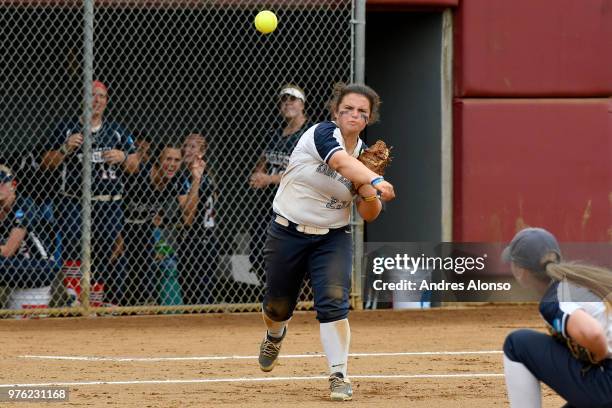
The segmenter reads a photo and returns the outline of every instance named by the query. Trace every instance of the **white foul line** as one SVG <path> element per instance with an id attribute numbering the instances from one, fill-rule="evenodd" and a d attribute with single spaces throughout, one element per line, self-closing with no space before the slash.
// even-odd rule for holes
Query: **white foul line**
<path id="1" fill-rule="evenodd" d="M 177 380 L 145 380 L 123 381 L 95 381 L 73 382 L 32 383 L 24 384 L 0 384 L 0 388 L 15 387 L 52 387 L 50 386 L 62 387 L 96 385 L 124 385 L 147 384 L 181 384 L 235 382 L 261 382 L 284 381 L 300 381 L 323 380 L 329 378 L 326 376 L 304 376 L 300 377 L 275 377 L 233 378 L 199 379 Z M 503 377 L 505 374 L 491 373 L 464 373 L 462 374 L 427 374 L 405 375 L 354 375 L 349 377 L 352 379 L 417 379 L 440 378 L 471 378 L 494 377 Z"/>
<path id="2" fill-rule="evenodd" d="M 123 362 L 149 362 L 172 361 L 202 361 L 225 360 L 258 359 L 257 355 L 248 355 L 242 356 L 238 355 L 228 356 L 205 356 L 183 357 L 153 357 L 149 358 L 141 357 L 107 357 L 85 356 L 63 356 L 41 355 L 22 355 L 18 358 L 33 359 L 64 360 L 81 361 L 100 361 Z M 431 352 L 410 352 L 366 353 L 350 353 L 349 357 L 373 357 L 396 356 L 417 356 L 440 355 L 451 355 L 502 354 L 503 352 L 499 350 L 491 350 L 489 351 L 453 351 Z M 323 354 L 303 354 L 281 355 L 280 358 L 305 358 L 324 357 Z"/>

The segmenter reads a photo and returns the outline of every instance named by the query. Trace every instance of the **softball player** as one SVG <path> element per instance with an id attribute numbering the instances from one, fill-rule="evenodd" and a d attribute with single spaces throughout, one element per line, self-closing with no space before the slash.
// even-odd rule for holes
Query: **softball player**
<path id="1" fill-rule="evenodd" d="M 168 219 L 176 214 L 165 214 L 165 209 L 176 207 L 175 203 L 180 203 L 180 217 L 193 217 L 193 207 L 197 206 L 198 197 L 197 192 L 193 192 L 189 181 L 199 183 L 203 169 L 199 166 L 199 173 L 193 172 L 190 179 L 184 180 L 180 172 L 182 157 L 180 145 L 172 143 L 168 143 L 155 149 L 150 162 L 140 166 L 139 172 L 125 178 L 125 224 L 122 232 L 125 246 L 127 268 L 128 272 L 125 295 L 125 305 L 145 304 L 158 299 L 157 288 L 159 279 L 154 268 L 154 227 L 170 228 Z"/>
<path id="2" fill-rule="evenodd" d="M 283 125 L 279 127 L 268 136 L 268 143 L 255 167 L 250 179 L 250 185 L 255 191 L 253 197 L 256 200 L 252 210 L 256 212 L 250 233 L 251 237 L 250 244 L 250 260 L 253 270 L 262 281 L 264 269 L 263 249 L 271 212 L 270 206 L 276 193 L 282 174 L 286 169 L 292 152 L 302 135 L 312 124 L 308 121 L 304 111 L 305 105 L 305 93 L 299 86 L 288 84 L 281 88 L 279 95 L 279 109 L 284 121 Z"/>
<path id="3" fill-rule="evenodd" d="M 352 388 L 347 378 L 347 365 L 350 336 L 348 317 L 352 262 L 352 236 L 349 222 L 351 205 L 357 193 L 356 205 L 361 216 L 367 221 L 373 221 L 379 214 L 382 206 L 377 194 L 384 200 L 394 199 L 393 186 L 356 159 L 363 148 L 359 135 L 368 124 L 377 119 L 380 100 L 375 91 L 364 85 L 348 85 L 340 84 L 335 87 L 330 106 L 333 122 L 322 122 L 311 127 L 302 136 L 292 154 L 273 203 L 275 215 L 270 227 L 264 252 L 267 282 L 263 305 L 263 317 L 267 330 L 260 347 L 259 364 L 263 371 L 271 371 L 276 363 L 305 274 L 309 273 L 314 293 L 314 305 L 320 325 L 320 337 L 327 358 L 330 375 L 331 400 L 351 400 Z"/>
<path id="4" fill-rule="evenodd" d="M 49 253 L 38 226 L 31 199 L 23 199 L 17 196 L 16 191 L 17 184 L 13 174 L 8 167 L 0 164 L 0 286 L 4 286 L 14 289 L 37 288 L 46 293 L 45 297 L 47 302 L 50 295 L 50 284 L 56 271 L 54 259 Z"/>
<path id="5" fill-rule="evenodd" d="M 218 194 L 215 184 L 204 159 L 208 148 L 207 138 L 198 133 L 191 133 L 185 139 L 182 146 L 183 160 L 186 168 L 183 176 L 188 185 L 193 185 L 193 174 L 194 166 L 198 165 L 202 172 L 198 188 L 199 200 L 190 218 L 184 221 L 185 226 L 181 235 L 181 242 L 179 254 L 179 280 L 184 294 L 185 304 L 213 304 L 215 299 L 214 293 L 217 285 L 217 260 L 219 252 L 219 246 L 215 231 L 216 229 L 215 208 Z"/>
<path id="6" fill-rule="evenodd" d="M 95 277 L 95 281 L 111 284 L 108 301 L 116 303 L 120 300 L 112 297 L 113 287 L 120 279 L 110 277 L 112 271 L 108 266 L 114 245 L 123 223 L 123 213 L 121 205 L 123 186 L 120 176 L 121 169 L 131 174 L 137 171 L 139 160 L 135 149 L 132 135 L 116 123 L 104 120 L 103 116 L 108 102 L 108 89 L 101 81 L 93 81 L 92 146 L 92 252 Z M 80 259 L 81 221 L 81 195 L 83 126 L 80 117 L 58 123 L 47 142 L 41 166 L 45 170 L 61 170 L 61 179 L 58 221 L 61 225 L 64 262 Z"/>
<path id="7" fill-rule="evenodd" d="M 553 336 L 530 330 L 518 330 L 508 336 L 504 344 L 504 367 L 509 401 L 512 408 L 541 408 L 540 380 L 548 385 L 569 403 L 564 407 L 587 407 L 612 408 L 612 315 L 610 311 L 610 295 L 612 291 L 612 272 L 602 268 L 579 264 L 562 262 L 559 246 L 554 236 L 544 229 L 528 228 L 518 233 L 504 252 L 504 258 L 510 262 L 513 275 L 522 286 L 533 288 L 542 294 L 539 310 Z M 573 344 L 572 348 L 590 356 L 590 361 L 584 361 L 567 346 L 568 342 Z"/>

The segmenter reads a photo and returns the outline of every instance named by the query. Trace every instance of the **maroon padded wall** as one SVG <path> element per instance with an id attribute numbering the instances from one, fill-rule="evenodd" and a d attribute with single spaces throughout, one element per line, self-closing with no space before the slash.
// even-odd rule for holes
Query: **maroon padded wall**
<path id="1" fill-rule="evenodd" d="M 508 242 L 521 227 L 538 226 L 549 229 L 562 241 L 612 242 L 612 99 L 559 99 L 555 100 L 503 99 L 456 100 L 454 107 L 455 132 L 454 145 L 454 240 L 462 242 L 475 241 Z"/>
<path id="2" fill-rule="evenodd" d="M 455 97 L 530 97 L 555 97 L 612 96 L 612 0 L 462 0 L 455 19 Z"/>

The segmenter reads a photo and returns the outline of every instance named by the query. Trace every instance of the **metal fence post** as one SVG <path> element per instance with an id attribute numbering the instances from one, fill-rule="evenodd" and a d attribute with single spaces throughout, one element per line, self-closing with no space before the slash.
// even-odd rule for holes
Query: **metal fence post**
<path id="1" fill-rule="evenodd" d="M 93 40 L 94 0 L 84 0 L 84 27 L 83 58 L 84 62 L 83 81 L 83 138 L 83 154 L 82 209 L 82 240 L 81 244 L 82 298 L 83 314 L 88 315 L 90 307 L 91 271 L 91 210 L 92 142 L 92 109 L 93 97 L 92 93 L 93 71 Z"/>
<path id="2" fill-rule="evenodd" d="M 352 214 L 353 224 L 353 243 L 354 247 L 352 297 L 353 308 L 358 310 L 363 307 L 362 297 L 362 284 L 364 245 L 364 222 L 356 210 L 356 206 L 353 206 Z M 365 26 L 366 22 L 365 9 L 365 0 L 355 0 L 354 5 L 353 32 L 353 42 L 354 46 L 353 55 L 353 81 L 357 83 L 364 83 L 365 77 Z"/>

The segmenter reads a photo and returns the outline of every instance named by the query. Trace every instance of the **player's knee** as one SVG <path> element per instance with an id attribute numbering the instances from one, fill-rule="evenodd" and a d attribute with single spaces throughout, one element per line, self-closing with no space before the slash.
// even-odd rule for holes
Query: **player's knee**
<path id="1" fill-rule="evenodd" d="M 349 313 L 349 309 L 348 307 L 345 309 L 321 310 L 317 310 L 317 320 L 321 323 L 330 323 L 336 321 L 342 320 L 347 318 Z"/>
<path id="2" fill-rule="evenodd" d="M 315 309 L 317 313 L 317 318 L 320 323 L 329 323 L 347 318 L 349 312 L 348 289 L 340 286 L 332 286 L 324 289 L 322 296 L 317 296 L 315 300 Z"/>
<path id="3" fill-rule="evenodd" d="M 295 302 L 290 301 L 288 298 L 265 298 L 263 304 L 263 310 L 266 316 L 271 320 L 279 322 L 288 320 L 292 316 L 293 310 L 295 306 Z"/>
<path id="4" fill-rule="evenodd" d="M 531 330 L 521 329 L 522 330 L 517 330 L 509 334 L 506 338 L 504 342 L 503 349 L 504 354 L 512 361 L 520 362 L 522 359 L 521 357 L 525 348 L 529 346 L 529 338 L 531 334 Z"/>

